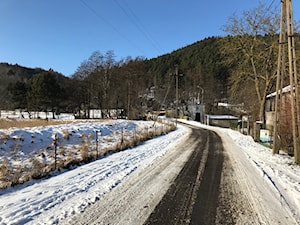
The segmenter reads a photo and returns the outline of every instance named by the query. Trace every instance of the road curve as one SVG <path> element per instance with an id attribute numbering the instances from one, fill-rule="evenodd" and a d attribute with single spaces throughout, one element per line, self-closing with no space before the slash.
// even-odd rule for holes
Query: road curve
<path id="1" fill-rule="evenodd" d="M 81 214 L 75 215 L 61 224 L 94 224 L 147 225 L 158 224 L 162 225 L 191 224 L 203 224 L 207 225 L 216 224 L 228 225 L 235 224 L 295 224 L 294 220 L 288 214 L 284 217 L 277 211 L 284 212 L 279 202 L 275 202 L 271 194 L 262 190 L 268 188 L 263 181 L 255 182 L 260 180 L 259 174 L 240 149 L 229 139 L 220 132 L 191 126 L 191 131 L 184 141 L 178 141 L 173 144 L 177 147 L 169 149 L 165 155 L 147 167 L 138 169 L 99 201 L 89 207 Z M 272 200 L 273 207 L 266 203 Z"/>
<path id="2" fill-rule="evenodd" d="M 201 129 L 193 129 L 192 135 L 197 143 L 195 149 L 189 158 L 189 159 L 163 198 L 145 223 L 145 225 L 156 224 L 215 224 L 218 202 L 218 197 L 224 158 L 223 153 L 223 146 L 220 137 L 212 131 Z"/>

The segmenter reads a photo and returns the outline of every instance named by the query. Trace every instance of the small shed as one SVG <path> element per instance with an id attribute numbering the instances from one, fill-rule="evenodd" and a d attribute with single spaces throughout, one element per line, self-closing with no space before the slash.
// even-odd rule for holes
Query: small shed
<path id="1" fill-rule="evenodd" d="M 230 115 L 206 115 L 206 124 L 209 125 L 222 127 L 227 128 L 237 127 L 238 123 L 238 117 L 237 117 Z"/>

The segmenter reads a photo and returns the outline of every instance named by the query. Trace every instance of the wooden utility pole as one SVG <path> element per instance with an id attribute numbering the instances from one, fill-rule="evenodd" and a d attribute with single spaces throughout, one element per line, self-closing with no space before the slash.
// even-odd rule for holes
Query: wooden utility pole
<path id="1" fill-rule="evenodd" d="M 284 47 L 286 42 L 285 37 L 287 38 L 288 64 L 289 69 L 290 85 L 290 94 L 291 104 L 292 122 L 293 144 L 294 155 L 296 164 L 300 164 L 300 123 L 299 94 L 299 81 L 297 73 L 296 64 L 296 56 L 294 36 L 294 29 L 292 7 L 292 0 L 281 0 L 282 7 L 281 8 L 281 21 L 280 34 L 278 63 L 277 78 L 276 90 L 275 109 L 274 132 L 274 138 L 273 153 L 279 153 L 278 138 L 279 118 L 281 105 L 280 104 L 282 92 L 282 80 L 284 68 L 284 56 L 285 58 Z"/>
<path id="2" fill-rule="evenodd" d="M 299 106 L 299 81 L 297 73 L 296 62 L 296 54 L 295 50 L 294 31 L 293 18 L 292 7 L 292 0 L 286 0 L 287 18 L 287 29 L 288 47 L 289 69 L 291 93 L 291 110 L 292 114 L 293 134 L 293 140 L 294 150 L 295 162 L 300 165 L 300 131 L 299 127 L 300 123 Z"/>
<path id="3" fill-rule="evenodd" d="M 131 101 L 130 103 L 131 99 L 130 97 L 131 85 L 130 80 L 128 80 L 127 85 L 127 119 L 131 119 L 130 112 L 130 107 Z"/>
<path id="4" fill-rule="evenodd" d="M 178 95 L 178 75 L 179 77 L 178 70 L 178 65 L 176 65 L 175 69 L 175 73 L 176 79 L 175 77 L 176 81 L 176 126 L 177 128 L 178 113 L 178 100 L 179 102 Z"/>
<path id="5" fill-rule="evenodd" d="M 286 37 L 286 31 L 287 27 L 286 20 L 286 2 L 284 1 L 281 5 L 281 15 L 280 24 L 279 45 L 278 61 L 277 68 L 276 93 L 275 100 L 275 113 L 274 117 L 273 136 L 273 154 L 278 154 L 281 146 L 280 145 L 280 125 L 279 120 L 281 113 L 282 97 L 283 79 L 285 71 L 285 58 L 286 60 L 285 49 L 287 44 Z"/>

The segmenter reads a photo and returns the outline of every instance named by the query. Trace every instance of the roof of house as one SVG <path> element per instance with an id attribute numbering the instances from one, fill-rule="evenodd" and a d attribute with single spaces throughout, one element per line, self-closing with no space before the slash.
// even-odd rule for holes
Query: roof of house
<path id="1" fill-rule="evenodd" d="M 211 118 L 209 119 L 222 120 L 236 120 L 239 118 L 231 115 L 207 115 L 207 117 Z"/>
<path id="2" fill-rule="evenodd" d="M 291 90 L 290 85 L 289 85 L 283 88 L 282 89 L 282 93 L 285 93 L 290 92 L 290 88 Z M 266 98 L 269 98 L 277 96 L 276 95 L 276 91 L 266 96 Z"/>

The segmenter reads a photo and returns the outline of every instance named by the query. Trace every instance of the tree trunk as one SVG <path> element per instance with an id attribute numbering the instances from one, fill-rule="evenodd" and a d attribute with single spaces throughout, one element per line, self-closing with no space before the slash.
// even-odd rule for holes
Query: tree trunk
<path id="1" fill-rule="evenodd" d="M 264 94 L 264 97 L 261 99 L 260 103 L 259 116 L 259 120 L 262 121 L 263 124 L 265 124 L 265 116 L 264 114 L 265 110 L 265 106 L 266 98 Z"/>

